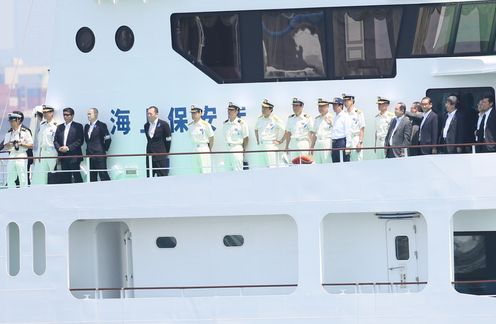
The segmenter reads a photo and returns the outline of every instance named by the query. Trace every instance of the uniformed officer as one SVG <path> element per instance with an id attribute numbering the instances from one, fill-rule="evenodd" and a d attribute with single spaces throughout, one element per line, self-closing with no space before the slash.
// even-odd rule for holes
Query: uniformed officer
<path id="1" fill-rule="evenodd" d="M 225 163 L 227 168 L 232 171 L 239 171 L 243 170 L 243 151 L 245 150 L 248 144 L 249 134 L 248 126 L 245 120 L 241 119 L 238 115 L 240 110 L 239 106 L 229 102 L 228 109 L 228 118 L 224 123 L 223 127 L 224 137 L 227 146 L 227 150 L 233 152 L 239 152 L 237 153 L 228 154 L 225 159 Z"/>
<path id="2" fill-rule="evenodd" d="M 342 98 L 336 98 L 330 103 L 333 105 L 333 109 L 336 115 L 334 121 L 333 127 L 331 132 L 332 144 L 332 148 L 351 148 L 352 139 L 351 136 L 352 125 L 351 124 L 351 120 L 349 116 L 343 109 L 343 102 Z M 343 162 L 350 162 L 350 150 L 346 150 L 342 151 L 336 150 L 331 153 L 333 163 L 341 162 L 341 155 L 343 155 Z"/>
<path id="3" fill-rule="evenodd" d="M 312 133 L 312 143 L 311 147 L 317 149 L 325 149 L 330 150 L 332 146 L 331 143 L 331 133 L 333 125 L 333 119 L 332 115 L 329 111 L 329 101 L 322 99 L 318 99 L 318 105 L 319 115 L 315 117 Z M 326 163 L 330 162 L 330 151 L 315 151 L 313 154 L 314 161 L 317 163 Z"/>
<path id="4" fill-rule="evenodd" d="M 395 117 L 394 113 L 388 110 L 390 100 L 382 97 L 378 97 L 377 102 L 379 113 L 375 117 L 376 132 L 375 133 L 375 147 L 385 147 L 385 140 L 391 121 Z M 374 150 L 378 159 L 382 159 L 385 158 L 384 149 L 380 148 Z"/>
<path id="5" fill-rule="evenodd" d="M 262 102 L 262 115 L 258 117 L 255 129 L 256 142 L 261 150 L 278 150 L 278 145 L 284 142 L 284 133 L 285 129 L 282 120 L 277 116 L 273 112 L 274 105 L 266 99 Z M 279 158 L 277 152 L 264 152 L 262 155 L 262 163 L 268 167 L 277 167 L 279 164 Z"/>
<path id="6" fill-rule="evenodd" d="M 206 121 L 201 118 L 204 110 L 192 104 L 190 111 L 193 121 L 188 124 L 188 131 L 192 140 L 193 148 L 198 152 L 211 152 L 214 144 L 214 133 L 211 125 Z M 210 154 L 198 154 L 193 156 L 193 164 L 200 173 L 211 173 L 211 158 Z"/>
<path id="7" fill-rule="evenodd" d="M 304 102 L 297 98 L 293 98 L 292 105 L 294 114 L 290 115 L 287 121 L 285 135 L 286 145 L 285 149 L 310 149 L 310 133 L 313 128 L 313 120 L 311 116 L 303 112 Z M 299 156 L 308 154 L 308 151 L 298 151 L 290 153 L 290 158 L 291 160 Z"/>
<path id="8" fill-rule="evenodd" d="M 43 116 L 43 120 L 40 125 L 39 130 L 35 137 L 36 143 L 36 157 L 57 157 L 58 155 L 57 151 L 54 146 L 54 138 L 57 127 L 57 123 L 53 120 L 54 114 L 54 108 L 49 106 L 43 105 L 42 108 Z M 53 158 L 47 158 L 45 159 L 35 159 L 35 167 L 33 175 L 33 184 L 48 184 L 48 177 L 49 173 L 53 172 L 57 163 L 57 159 Z"/>
<path id="9" fill-rule="evenodd" d="M 21 125 L 22 115 L 17 111 L 9 114 L 8 118 L 10 123 L 11 128 L 4 137 L 4 148 L 10 152 L 9 157 L 12 158 L 27 158 L 27 150 L 33 148 L 33 140 L 30 132 Z M 27 159 L 18 159 L 14 160 L 9 160 L 7 165 L 8 179 L 8 187 L 13 189 L 16 185 L 16 179 L 19 178 L 19 187 L 24 187 L 28 185 L 27 176 Z"/>
<path id="10" fill-rule="evenodd" d="M 355 161 L 359 161 L 363 160 L 363 149 L 362 151 L 363 144 L 365 125 L 365 120 L 363 111 L 355 107 L 355 96 L 347 94 L 342 94 L 343 99 L 345 108 L 345 112 L 350 116 L 352 124 L 352 139 L 351 148 L 353 148 L 350 155 L 350 160 Z"/>

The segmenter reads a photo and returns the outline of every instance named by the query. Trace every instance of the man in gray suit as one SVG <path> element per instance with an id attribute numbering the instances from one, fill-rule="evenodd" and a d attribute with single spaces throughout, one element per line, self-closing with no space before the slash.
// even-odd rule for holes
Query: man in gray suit
<path id="1" fill-rule="evenodd" d="M 405 115 L 406 109 L 406 105 L 402 102 L 398 102 L 395 107 L 395 118 L 391 121 L 385 141 L 385 147 L 404 146 L 409 146 L 411 141 L 412 124 L 409 118 Z M 406 156 L 405 155 L 406 148 L 387 148 L 385 154 L 387 158 L 394 158 Z"/>

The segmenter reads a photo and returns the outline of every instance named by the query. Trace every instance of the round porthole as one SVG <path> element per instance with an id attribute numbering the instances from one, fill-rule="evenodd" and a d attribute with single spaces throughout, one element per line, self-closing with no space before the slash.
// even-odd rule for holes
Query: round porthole
<path id="1" fill-rule="evenodd" d="M 125 52 L 130 50 L 133 47 L 134 43 L 134 34 L 132 30 L 127 26 L 122 26 L 117 29 L 115 36 L 116 45 L 120 50 Z"/>
<path id="2" fill-rule="evenodd" d="M 93 32 L 90 28 L 86 27 L 83 27 L 77 32 L 76 37 L 76 42 L 77 46 L 81 52 L 86 53 L 90 52 L 94 47 L 95 45 L 95 36 Z"/>

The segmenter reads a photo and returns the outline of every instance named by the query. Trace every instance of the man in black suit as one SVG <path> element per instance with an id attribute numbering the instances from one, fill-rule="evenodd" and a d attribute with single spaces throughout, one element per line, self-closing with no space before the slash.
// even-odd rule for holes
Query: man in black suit
<path id="1" fill-rule="evenodd" d="M 480 110 L 481 114 L 478 121 L 476 134 L 477 142 L 480 143 L 492 143 L 496 142 L 496 113 L 493 108 L 494 108 L 494 96 L 490 95 L 487 95 L 482 98 Z M 492 144 L 493 145 L 487 145 L 479 146 L 478 152 L 496 152 L 496 145 Z"/>
<path id="2" fill-rule="evenodd" d="M 410 111 L 406 111 L 405 115 L 410 118 L 412 125 L 411 146 L 415 146 L 419 145 L 419 132 L 420 126 L 422 119 L 422 107 L 420 102 L 416 101 L 411 104 Z M 408 150 L 408 155 L 411 156 L 419 155 L 421 150 L 417 147 L 410 147 Z"/>
<path id="3" fill-rule="evenodd" d="M 457 108 L 458 100 L 456 96 L 449 96 L 446 100 L 445 105 L 447 113 L 443 120 L 443 124 L 441 131 L 439 142 L 441 144 L 458 144 L 467 143 L 467 128 L 465 123 L 465 119 L 461 112 Z M 465 152 L 465 147 L 461 146 L 448 146 L 440 149 L 441 152 L 446 154 L 461 153 Z"/>
<path id="4" fill-rule="evenodd" d="M 148 121 L 144 126 L 147 142 L 146 153 L 169 153 L 171 145 L 171 130 L 169 125 L 166 121 L 159 119 L 159 111 L 156 106 L 152 106 L 147 109 L 147 117 Z M 150 173 L 149 158 L 146 159 L 147 175 L 148 177 L 159 176 L 167 176 L 169 173 L 169 159 L 167 155 L 152 156 L 152 173 Z"/>
<path id="5" fill-rule="evenodd" d="M 87 155 L 105 155 L 109 148 L 111 143 L 111 138 L 106 124 L 98 120 L 98 110 L 95 108 L 90 108 L 87 113 L 89 124 L 86 124 L 84 130 L 84 136 L 87 147 L 86 152 Z M 90 159 L 90 181 L 93 182 L 97 181 L 99 175 L 101 181 L 109 181 L 110 179 L 107 169 L 107 164 L 106 157 L 95 157 Z"/>
<path id="6" fill-rule="evenodd" d="M 406 106 L 403 102 L 398 102 L 395 107 L 395 118 L 391 121 L 385 140 L 385 147 L 396 146 L 409 146 L 411 141 L 412 124 L 409 118 L 405 114 L 406 110 Z M 385 154 L 386 158 L 394 158 L 401 157 L 405 156 L 405 152 L 406 148 L 387 148 Z"/>
<path id="7" fill-rule="evenodd" d="M 83 126 L 79 123 L 73 121 L 74 115 L 74 110 L 69 107 L 64 109 L 63 110 L 63 117 L 65 122 L 57 126 L 54 141 L 54 146 L 58 153 L 59 157 L 72 156 L 81 156 L 82 152 L 81 147 L 84 141 Z M 62 183 L 71 183 L 73 178 L 76 183 L 82 182 L 82 178 L 80 172 L 80 163 L 83 159 L 80 157 L 70 157 L 68 158 L 61 158 L 60 163 L 62 170 L 68 172 L 63 172 L 59 177 Z"/>
<path id="8" fill-rule="evenodd" d="M 424 97 L 421 102 L 423 112 L 424 112 L 422 121 L 421 121 L 419 133 L 419 144 L 422 145 L 437 144 L 438 140 L 438 117 L 436 113 L 432 111 L 432 100 L 428 97 Z M 434 147 L 420 147 L 420 154 L 423 155 L 436 154 L 438 150 Z"/>

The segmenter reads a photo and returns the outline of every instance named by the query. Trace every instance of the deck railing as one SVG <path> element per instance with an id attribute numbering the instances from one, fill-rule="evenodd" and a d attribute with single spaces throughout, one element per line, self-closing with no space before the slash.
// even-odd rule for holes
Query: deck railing
<path id="1" fill-rule="evenodd" d="M 139 154 L 117 154 L 95 155 L 44 157 L 9 157 L 7 152 L 0 152 L 0 188 L 5 188 L 7 181 L 7 165 L 8 161 L 21 159 L 28 160 L 58 159 L 79 158 L 83 159 L 80 170 L 83 174 L 86 182 L 90 182 L 89 172 L 94 171 L 103 171 L 105 170 L 90 169 L 90 158 L 96 158 L 103 157 L 115 159 L 136 158 L 148 159 L 148 163 L 151 167 L 153 157 L 162 156 L 166 156 L 170 158 L 177 157 L 190 157 L 200 155 L 211 155 L 212 157 L 225 156 L 237 153 L 242 153 L 246 157 L 268 153 L 276 153 L 278 164 L 271 167 L 286 167 L 294 164 L 286 157 L 290 153 L 295 153 L 301 157 L 296 164 L 307 164 L 306 160 L 301 158 L 302 155 L 311 155 L 315 152 L 331 152 L 339 151 L 341 161 L 343 161 L 343 155 L 357 149 L 339 148 L 333 148 L 331 149 L 316 149 L 264 150 L 236 151 L 191 152 L 158 153 L 150 154 L 143 153 Z M 419 150 L 422 148 L 434 148 L 439 151 L 444 148 L 453 147 L 461 147 L 464 154 L 473 154 L 477 153 L 478 149 L 490 145 L 496 145 L 496 143 L 466 143 L 462 144 L 444 144 L 422 145 L 409 146 L 369 147 L 365 147 L 361 148 L 364 152 L 391 149 L 402 149 L 404 157 L 408 157 L 410 149 Z M 160 170 L 152 167 L 139 170 L 133 168 L 118 171 L 125 172 L 129 171 L 138 177 L 137 173 L 141 173 L 144 177 L 149 171 L 150 175 L 154 170 Z M 212 173 L 224 171 L 224 167 L 216 165 L 215 161 L 211 162 Z M 173 165 L 167 169 L 170 171 L 180 170 L 185 167 L 178 165 Z M 266 167 L 259 164 L 255 165 L 248 165 L 249 169 Z M 66 171 L 58 169 L 55 173 L 74 172 L 74 170 Z M 38 171 L 34 169 L 30 171 L 31 176 Z M 112 172 L 112 168 L 104 171 Z M 329 156 L 329 164 L 332 160 Z M 371 159 L 377 159 L 376 156 Z M 184 174 L 189 172 L 181 172 Z"/>

